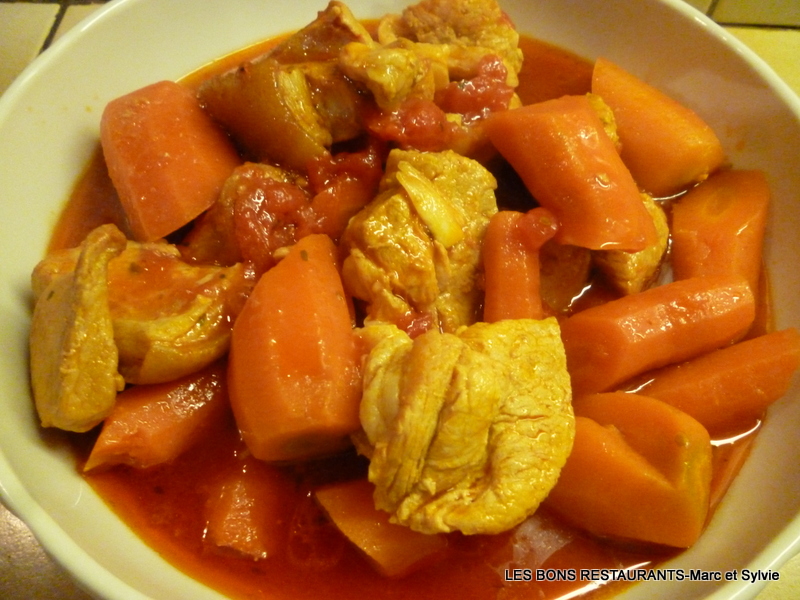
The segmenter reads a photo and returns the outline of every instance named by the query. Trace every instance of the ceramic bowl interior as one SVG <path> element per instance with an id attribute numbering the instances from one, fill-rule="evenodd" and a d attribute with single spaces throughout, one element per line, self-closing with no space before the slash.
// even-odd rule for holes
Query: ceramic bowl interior
<path id="1" fill-rule="evenodd" d="M 0 492 L 5 503 L 28 523 L 45 548 L 98 597 L 121 600 L 190 598 L 200 600 L 222 597 L 167 564 L 126 528 L 77 474 L 70 452 L 59 439 L 39 430 L 30 398 L 27 370 L 27 338 L 30 314 L 29 276 L 33 267 L 42 256 L 56 217 L 97 144 L 99 118 L 107 100 L 160 79 L 176 79 L 215 58 L 272 35 L 297 28 L 312 20 L 325 1 L 299 0 L 286 4 L 271 0 L 119 0 L 104 6 L 39 57 L 0 100 L 0 231 L 2 287 L 0 295 L 0 395 Z M 588 57 L 606 56 L 695 109 L 719 133 L 731 162 L 737 167 L 764 169 L 775 195 L 765 256 L 773 283 L 777 326 L 800 326 L 800 287 L 796 265 L 800 242 L 800 102 L 763 62 L 713 23 L 678 0 L 500 0 L 520 30 Z M 664 568 L 730 570 L 775 568 L 800 549 L 800 386 L 772 408 L 750 458 L 698 544 Z M 635 585 L 624 598 L 745 598 L 755 596 L 760 586 L 739 580 L 730 583 L 662 582 Z M 399 0 L 353 0 L 347 3 L 358 17 L 373 17 L 401 9 Z"/>

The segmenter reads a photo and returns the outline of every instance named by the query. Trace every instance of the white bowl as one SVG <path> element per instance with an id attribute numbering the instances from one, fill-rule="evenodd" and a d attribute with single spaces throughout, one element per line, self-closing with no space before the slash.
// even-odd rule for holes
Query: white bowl
<path id="1" fill-rule="evenodd" d="M 107 100 L 162 78 L 175 79 L 217 57 L 260 39 L 305 25 L 323 8 L 326 0 L 296 0 L 289 4 L 272 0 L 120 0 L 103 7 L 38 58 L 0 99 L 0 238 L 3 287 L 0 293 L 0 375 L 0 493 L 4 502 L 29 525 L 44 547 L 92 592 L 107 599 L 174 598 L 208 599 L 222 597 L 171 567 L 129 532 L 77 474 L 69 451 L 42 435 L 33 412 L 27 373 L 27 339 L 30 311 L 29 274 L 42 255 L 57 215 L 96 144 L 100 114 Z M 796 261 L 800 248 L 800 102 L 763 62 L 711 21 L 678 0 L 502 0 L 502 4 L 521 30 L 589 57 L 605 55 L 694 108 L 717 131 L 734 166 L 764 169 L 775 194 L 766 257 L 774 281 L 777 327 L 800 326 L 800 291 Z M 750 458 L 699 543 L 664 567 L 718 571 L 774 569 L 800 549 L 800 390 L 797 385 L 771 411 Z M 624 598 L 750 598 L 763 586 L 739 580 L 728 583 L 666 582 L 638 584 Z M 400 8 L 398 0 L 352 0 L 349 4 L 358 17 L 374 17 Z"/>

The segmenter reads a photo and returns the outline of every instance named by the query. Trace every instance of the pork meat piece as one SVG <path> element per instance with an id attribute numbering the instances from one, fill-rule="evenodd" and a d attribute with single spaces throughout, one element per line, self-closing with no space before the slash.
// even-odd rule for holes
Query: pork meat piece
<path id="1" fill-rule="evenodd" d="M 375 506 L 390 513 L 392 521 L 425 533 L 461 531 L 466 534 L 494 534 L 510 529 L 532 514 L 554 485 L 572 447 L 574 432 L 570 382 L 556 319 L 541 320 L 506 320 L 491 324 L 478 323 L 452 334 L 429 331 L 412 340 L 403 332 L 388 324 L 369 325 L 361 333 L 370 349 L 364 368 L 364 392 L 361 408 L 362 433 L 359 446 L 370 456 L 369 479 L 376 485 Z"/>
<path id="2" fill-rule="evenodd" d="M 367 302 L 367 320 L 399 323 L 417 315 L 428 320 L 432 327 L 450 332 L 476 321 L 483 297 L 477 284 L 480 268 L 480 249 L 489 219 L 497 210 L 495 195 L 496 180 L 481 164 L 451 151 L 428 153 L 395 149 L 390 153 L 378 196 L 351 220 L 341 240 L 347 253 L 343 268 L 344 283 L 350 293 Z"/>
<path id="3" fill-rule="evenodd" d="M 92 231 L 82 244 L 74 270 L 54 275 L 46 285 L 40 285 L 33 314 L 29 343 L 32 391 L 42 426 L 80 432 L 87 431 L 102 421 L 114 405 L 117 392 L 124 388 L 124 382 L 117 370 L 118 357 L 108 299 L 107 271 L 109 262 L 124 250 L 126 243 L 124 235 L 113 225 L 104 225 Z"/>

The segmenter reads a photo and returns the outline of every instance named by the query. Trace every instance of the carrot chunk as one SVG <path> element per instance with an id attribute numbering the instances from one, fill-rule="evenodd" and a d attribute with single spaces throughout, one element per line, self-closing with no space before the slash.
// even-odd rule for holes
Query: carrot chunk
<path id="1" fill-rule="evenodd" d="M 383 575 L 389 577 L 400 577 L 442 558 L 448 546 L 447 538 L 443 534 L 430 535 L 417 532 L 403 526 L 390 523 L 388 514 L 375 508 L 373 497 L 374 487 L 366 478 L 329 485 L 316 490 L 315 497 L 342 533 L 369 558 L 375 568 Z"/>
<path id="2" fill-rule="evenodd" d="M 695 112 L 606 59 L 598 58 L 595 63 L 592 82 L 592 92 L 600 96 L 613 110 L 621 145 L 621 156 L 637 183 L 646 191 L 656 197 L 668 196 L 704 179 L 722 165 L 725 153 L 715 133 Z"/>
<path id="3" fill-rule="evenodd" d="M 510 211 L 501 211 L 492 216 L 489 222 L 483 244 L 483 259 L 485 278 L 484 321 L 492 323 L 503 319 L 543 318 L 543 307 L 540 292 L 540 275 L 539 248 L 557 232 L 557 226 L 554 216 L 546 209 L 539 207 L 525 213 Z"/>
<path id="4" fill-rule="evenodd" d="M 349 445 L 349 434 L 359 429 L 360 373 L 360 355 L 352 328 L 350 310 L 342 286 L 332 241 L 326 235 L 316 234 L 301 239 L 280 262 L 261 277 L 245 304 L 233 328 L 229 364 L 230 400 L 238 426 L 245 442 L 255 457 L 269 461 L 283 461 L 307 458 L 340 450 Z"/>
<path id="5" fill-rule="evenodd" d="M 773 402 L 777 401 L 786 393 L 800 364 L 800 334 L 794 327 L 744 341 L 677 365 L 668 366 L 647 376 L 651 381 L 639 391 L 644 394 L 661 400 L 691 415 L 713 433 L 721 433 L 753 424 Z"/>
<path id="6" fill-rule="evenodd" d="M 737 274 L 746 277 L 755 293 L 759 290 L 759 280 L 762 264 L 762 249 L 771 190 L 762 171 L 731 170 L 715 174 L 689 192 L 673 205 L 672 246 L 672 263 L 674 278 L 679 279 L 706 275 Z"/>
<path id="7" fill-rule="evenodd" d="M 721 276 L 677 281 L 589 308 L 570 317 L 560 325 L 575 395 L 609 390 L 628 379 L 645 371 L 688 359 L 719 348 L 739 339 L 750 327 L 755 317 L 755 301 L 747 281 L 740 277 Z"/>
<path id="8" fill-rule="evenodd" d="M 546 500 L 546 504 L 575 524 L 595 534 L 640 540 L 677 547 L 688 547 L 696 541 L 703 529 L 709 506 L 712 450 L 708 433 L 696 420 L 667 404 L 645 396 L 615 392 L 587 396 L 575 400 L 576 434 L 572 452 L 561 472 L 558 482 Z"/>
<path id="9" fill-rule="evenodd" d="M 560 227 L 554 239 L 558 242 L 594 249 L 639 251 L 657 242 L 657 233 L 630 172 L 623 163 L 610 137 L 606 134 L 599 116 L 586 96 L 565 96 L 561 98 L 497 113 L 487 120 L 486 130 L 493 144 L 513 167 L 538 202 L 557 216 Z"/>
<path id="10" fill-rule="evenodd" d="M 177 230 L 211 206 L 216 199 L 225 180 L 240 160 L 231 142 L 202 109 L 192 93 L 177 83 L 163 80 L 111 101 L 106 107 L 101 120 L 101 143 L 111 179 L 118 193 L 134 237 L 139 241 L 153 241 Z"/>
<path id="11" fill-rule="evenodd" d="M 229 405 L 227 400 L 225 371 L 224 364 L 215 363 L 205 369 L 172 382 L 158 384 L 134 386 L 119 394 L 114 407 L 104 423 L 100 434 L 84 467 L 86 471 L 102 466 L 124 464 L 139 468 L 144 468 L 167 462 L 177 457 L 199 440 L 209 426 L 223 417 Z"/>
<path id="12" fill-rule="evenodd" d="M 294 483 L 288 476 L 275 467 L 249 457 L 214 486 L 210 492 L 205 511 L 206 519 L 205 540 L 213 545 L 257 560 L 275 556 L 283 552 L 286 546 L 293 505 Z"/>

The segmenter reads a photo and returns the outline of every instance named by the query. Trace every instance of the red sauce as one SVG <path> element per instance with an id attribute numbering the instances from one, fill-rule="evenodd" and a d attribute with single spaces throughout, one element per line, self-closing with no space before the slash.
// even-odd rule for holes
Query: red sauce
<path id="1" fill-rule="evenodd" d="M 513 531 L 494 536 L 449 535 L 448 558 L 399 580 L 388 580 L 378 574 L 355 548 L 329 527 L 309 493 L 320 483 L 362 476 L 367 466 L 354 453 L 286 469 L 295 482 L 294 493 L 285 501 L 294 511 L 284 552 L 260 561 L 234 556 L 204 541 L 204 511 L 212 485 L 246 453 L 233 420 L 230 416 L 194 448 L 170 464 L 146 469 L 121 467 L 85 476 L 112 509 L 139 535 L 170 562 L 194 578 L 234 598 L 310 598 L 368 598 L 505 599 L 555 598 L 582 589 L 596 597 L 618 592 L 623 584 L 613 583 L 594 591 L 587 581 L 530 582 L 514 568 L 649 568 L 673 556 L 677 551 L 599 540 L 573 529 L 540 509 L 536 517 L 542 531 L 558 542 L 557 549 L 542 560 L 531 562 L 533 554 L 514 557 L 514 546 L 520 541 Z M 520 43 L 526 58 L 518 91 L 525 104 L 568 94 L 586 93 L 590 87 L 592 64 L 568 52 L 523 36 Z M 51 241 L 51 249 L 74 246 L 96 225 L 112 221 L 124 228 L 124 217 L 106 171 L 101 152 L 97 152 L 63 213 Z M 719 501 L 749 452 L 753 434 L 714 449 L 713 506 Z M 186 79 L 187 85 L 196 86 L 204 78 L 266 50 L 262 44 L 216 62 Z M 76 444 L 85 461 L 87 439 L 83 438 Z"/>
<path id="2" fill-rule="evenodd" d="M 573 53 L 524 35 L 520 39 L 519 46 L 522 50 L 525 58 L 519 75 L 520 83 L 516 91 L 524 104 L 530 104 L 566 95 L 584 94 L 590 91 L 593 63 Z"/>
<path id="3" fill-rule="evenodd" d="M 340 534 L 318 524 L 323 519 L 309 493 L 316 486 L 332 480 L 352 478 L 364 474 L 366 464 L 352 453 L 296 468 L 286 467 L 296 482 L 294 496 L 286 502 L 296 507 L 283 553 L 261 561 L 233 556 L 204 541 L 204 512 L 209 488 L 246 453 L 232 419 L 228 419 L 192 450 L 170 464 L 148 469 L 118 468 L 85 477 L 122 519 L 169 561 L 193 577 L 235 598 L 296 599 L 394 598 L 401 597 L 448 599 L 529 598 L 541 597 L 554 598 L 583 586 L 588 582 L 553 582 L 513 581 L 515 568 L 531 567 L 531 563 L 515 561 L 513 532 L 492 536 L 449 535 L 448 558 L 399 580 L 386 580 Z M 557 569 L 576 568 L 621 568 L 652 563 L 672 556 L 660 550 L 612 545 L 589 537 L 558 522 L 555 517 L 540 511 L 538 515 L 563 538 L 572 540 L 536 567 Z"/>
<path id="4" fill-rule="evenodd" d="M 124 232 L 128 233 L 125 214 L 109 176 L 99 144 L 84 173 L 79 180 L 59 218 L 48 246 L 48 252 L 78 246 L 92 230 L 103 224 L 114 223 Z"/>

